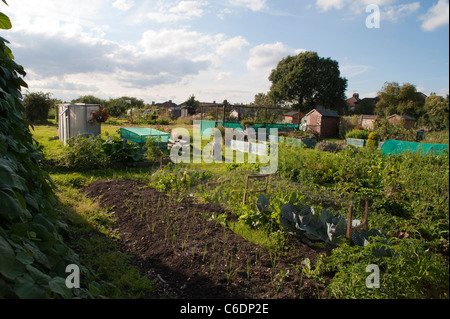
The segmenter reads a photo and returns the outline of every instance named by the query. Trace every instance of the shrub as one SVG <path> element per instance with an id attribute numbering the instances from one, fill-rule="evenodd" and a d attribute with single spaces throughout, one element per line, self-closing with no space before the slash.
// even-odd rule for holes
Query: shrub
<path id="1" fill-rule="evenodd" d="M 346 134 L 346 138 L 364 139 L 368 139 L 369 135 L 369 131 L 365 130 L 356 129 L 352 131 L 351 131 Z"/>
<path id="2" fill-rule="evenodd" d="M 145 143 L 144 146 L 145 151 L 144 158 L 149 161 L 152 162 L 158 161 L 163 153 L 159 146 L 157 142 L 155 142 L 153 138 L 148 138 Z"/>
<path id="3" fill-rule="evenodd" d="M 141 160 L 143 156 L 140 151 L 140 147 L 136 143 L 124 141 L 118 138 L 110 138 L 107 142 L 103 143 L 102 148 L 107 157 L 108 157 L 109 161 L 117 163 L 123 163 L 129 165 L 134 165 Z"/>
<path id="4" fill-rule="evenodd" d="M 417 135 L 415 131 L 407 129 L 401 125 L 395 125 L 390 123 L 385 119 L 378 119 L 374 125 L 374 131 L 384 140 L 392 139 L 395 140 L 412 141 L 416 141 Z"/>
<path id="5" fill-rule="evenodd" d="M 367 143 L 367 147 L 378 147 L 378 143 L 379 137 L 377 133 L 375 132 L 373 132 L 369 134 Z"/>
<path id="6" fill-rule="evenodd" d="M 255 122 L 253 120 L 249 119 L 245 119 L 241 121 L 241 123 L 242 127 L 251 126 L 255 124 Z"/>
<path id="7" fill-rule="evenodd" d="M 325 140 L 324 140 L 317 144 L 316 149 L 319 150 L 329 152 L 337 152 L 343 149 L 343 147 L 341 144 Z"/>
<path id="8" fill-rule="evenodd" d="M 105 167 L 109 161 L 108 156 L 103 149 L 103 141 L 97 137 L 90 137 L 80 136 L 76 138 L 72 138 L 68 140 L 68 146 L 64 148 L 61 160 L 61 164 L 69 168 L 82 169 L 91 169 Z"/>
<path id="9" fill-rule="evenodd" d="M 33 93 L 29 93 L 25 95 L 23 102 L 25 109 L 24 115 L 26 120 L 33 124 L 41 121 L 45 121 L 47 119 L 49 111 L 54 106 L 54 102 L 50 98 L 50 93 L 37 92 Z"/>

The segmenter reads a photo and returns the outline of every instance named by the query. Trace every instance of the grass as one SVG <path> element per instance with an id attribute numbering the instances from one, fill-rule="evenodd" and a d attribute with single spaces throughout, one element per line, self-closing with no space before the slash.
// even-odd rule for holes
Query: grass
<path id="1" fill-rule="evenodd" d="M 181 176 L 185 170 L 194 182 L 187 184 L 170 185 L 171 194 L 179 196 L 192 194 L 197 200 L 221 205 L 238 218 L 234 223 L 229 221 L 225 224 L 236 233 L 276 256 L 286 252 L 288 236 L 278 225 L 279 205 L 289 202 L 299 205 L 308 205 L 331 208 L 336 214 L 346 214 L 349 204 L 355 204 L 356 218 L 362 218 L 362 207 L 357 204 L 367 197 L 371 200 L 369 219 L 370 228 L 376 228 L 399 244 L 398 252 L 403 258 L 377 259 L 372 256 L 369 248 L 360 249 L 343 244 L 333 251 L 329 258 L 319 260 L 318 264 L 312 265 L 310 270 L 320 282 L 320 275 L 331 272 L 336 275 L 328 288 L 334 298 L 448 298 L 448 260 L 442 257 L 448 254 L 448 213 L 449 207 L 448 158 L 426 157 L 411 155 L 384 157 L 377 150 L 361 149 L 331 153 L 292 147 L 280 147 L 279 167 L 277 175 L 271 176 L 267 195 L 273 208 L 272 215 L 264 219 L 257 212 L 254 203 L 258 195 L 251 195 L 247 205 L 242 206 L 242 199 L 245 175 L 258 172 L 259 164 L 248 164 L 230 165 L 222 163 L 181 165 L 168 167 L 158 174 L 153 174 L 160 167 L 142 168 L 106 169 L 87 171 L 71 171 L 64 169 L 50 169 L 51 176 L 60 190 L 59 196 L 66 220 L 75 239 L 72 243 L 88 265 L 92 266 L 105 280 L 128 296 L 145 296 L 152 293 L 151 283 L 143 280 L 129 263 L 130 257 L 119 252 L 114 243 L 115 235 L 111 230 L 111 211 L 100 208 L 93 202 L 86 199 L 78 190 L 95 180 L 122 178 L 135 179 L 156 187 L 160 177 Z M 45 156 L 55 160 L 63 147 L 61 142 L 52 138 L 57 134 L 57 126 L 51 123 L 34 127 L 33 135 L 43 147 Z M 365 269 L 368 262 L 378 264 L 385 270 L 382 290 L 369 291 L 364 287 Z M 425 142 L 448 143 L 448 132 L 428 132 Z M 102 137 L 118 133 L 119 125 L 102 125 Z M 231 180 L 223 185 L 209 188 L 205 187 L 206 181 Z M 407 233 L 409 237 L 400 241 L 398 237 L 400 231 Z M 110 296 L 121 296 L 115 288 L 111 288 Z M 202 138 L 202 149 L 211 141 Z M 212 175 L 202 180 L 205 170 Z M 215 260 L 210 259 L 210 268 L 214 269 Z M 250 223 L 258 222 L 261 226 L 255 227 Z M 280 272 L 280 285 L 284 277 Z M 250 267 L 247 275 L 252 276 Z M 94 260 L 93 256 L 103 256 Z"/>
<path id="2" fill-rule="evenodd" d="M 74 251 L 78 253 L 83 266 L 93 270 L 97 278 L 103 282 L 102 287 L 104 295 L 110 298 L 130 299 L 151 297 L 154 293 L 153 283 L 145 276 L 141 275 L 136 267 L 131 264 L 132 256 L 122 253 L 118 247 L 116 240 L 118 235 L 112 231 L 113 215 L 110 209 L 101 209 L 97 203 L 89 199 L 74 186 L 69 186 L 65 183 L 61 183 L 62 179 L 54 178 L 55 182 L 59 189 L 60 209 L 63 213 L 64 219 L 69 226 L 68 243 Z M 90 288 L 90 283 L 86 283 L 82 285 Z"/>

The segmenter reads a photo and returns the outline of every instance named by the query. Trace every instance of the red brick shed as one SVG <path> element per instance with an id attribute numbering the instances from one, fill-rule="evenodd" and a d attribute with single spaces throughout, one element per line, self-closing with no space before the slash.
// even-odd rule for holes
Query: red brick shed
<path id="1" fill-rule="evenodd" d="M 315 109 L 306 114 L 307 120 L 307 130 L 313 131 L 319 133 L 321 138 L 328 138 L 338 136 L 339 132 L 339 123 L 340 117 L 335 111 L 326 109 Z"/>

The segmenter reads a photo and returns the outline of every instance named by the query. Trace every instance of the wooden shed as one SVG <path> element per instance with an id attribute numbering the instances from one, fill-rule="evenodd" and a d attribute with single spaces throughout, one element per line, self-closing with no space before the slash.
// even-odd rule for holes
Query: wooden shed
<path id="1" fill-rule="evenodd" d="M 410 116 L 406 115 L 401 115 L 395 114 L 388 117 L 387 116 L 387 121 L 392 124 L 397 125 L 402 125 L 407 129 L 411 129 L 415 128 L 416 124 L 416 119 Z"/>
<path id="2" fill-rule="evenodd" d="M 301 112 L 297 111 L 291 111 L 289 112 L 284 114 L 284 120 L 286 123 L 299 124 L 300 124 L 302 118 L 303 118 L 305 114 Z"/>
<path id="3" fill-rule="evenodd" d="M 326 109 L 315 109 L 306 114 L 307 120 L 307 130 L 317 132 L 321 138 L 326 138 L 338 136 L 339 132 L 339 123 L 340 117 L 335 111 Z"/>
<path id="4" fill-rule="evenodd" d="M 374 128 L 375 121 L 381 118 L 381 116 L 377 115 L 362 115 L 361 118 L 361 126 L 365 129 L 369 130 L 373 130 Z"/>

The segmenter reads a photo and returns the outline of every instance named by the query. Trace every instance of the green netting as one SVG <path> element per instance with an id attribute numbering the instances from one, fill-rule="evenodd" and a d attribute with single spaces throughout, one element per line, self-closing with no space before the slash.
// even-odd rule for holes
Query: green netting
<path id="1" fill-rule="evenodd" d="M 149 128 L 120 128 L 120 137 L 137 143 L 144 143 L 149 137 L 154 138 L 155 142 L 168 143 L 170 138 L 170 134 L 168 133 Z"/>
<path id="2" fill-rule="evenodd" d="M 294 124 L 272 123 L 257 123 L 249 127 L 252 128 L 256 131 L 260 128 L 272 129 L 276 128 L 280 131 L 292 131 L 298 128 L 298 124 Z M 211 136 L 211 129 L 216 126 L 216 121 L 210 121 L 202 120 L 201 125 L 200 131 L 202 136 Z M 236 122 L 225 122 L 223 126 L 222 121 L 218 121 L 217 126 L 220 127 L 224 126 L 226 128 L 240 129 L 242 130 L 244 129 L 240 123 Z"/>
<path id="3" fill-rule="evenodd" d="M 201 123 L 200 128 L 201 136 L 211 136 L 211 129 L 215 127 L 216 126 L 216 122 L 214 121 L 208 121 L 203 120 Z M 220 126 L 222 126 L 221 124 L 220 122 Z"/>
<path id="4" fill-rule="evenodd" d="M 449 146 L 446 144 L 439 144 L 419 143 L 402 141 L 392 140 L 387 140 L 381 148 L 383 155 L 395 155 L 404 153 L 408 152 L 415 153 L 421 153 L 422 155 L 429 154 L 440 155 L 445 153 L 449 151 Z"/>

